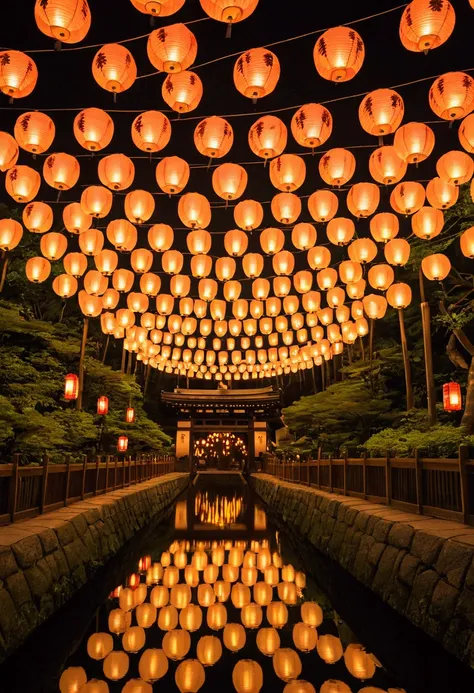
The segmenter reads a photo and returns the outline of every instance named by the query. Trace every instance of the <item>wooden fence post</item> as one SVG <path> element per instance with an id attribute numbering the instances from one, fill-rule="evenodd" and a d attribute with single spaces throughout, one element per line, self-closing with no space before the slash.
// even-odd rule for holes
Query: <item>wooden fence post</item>
<path id="1" fill-rule="evenodd" d="M 94 495 L 97 495 L 98 493 L 99 471 L 100 473 L 100 460 L 98 456 L 96 463 L 96 467 L 95 486 Z"/>
<path id="2" fill-rule="evenodd" d="M 367 450 L 364 450 L 363 453 L 363 493 L 364 499 L 367 499 Z"/>
<path id="3" fill-rule="evenodd" d="M 19 475 L 19 461 L 20 457 L 19 453 L 15 453 L 13 459 L 12 473 L 10 482 L 8 504 L 8 513 L 10 516 L 10 522 L 14 522 L 14 518 L 16 509 L 18 489 Z"/>
<path id="4" fill-rule="evenodd" d="M 416 494 L 418 509 L 418 514 L 423 514 L 423 501 L 422 478 L 422 471 L 421 462 L 419 456 L 419 450 L 415 448 L 415 470 L 416 478 L 415 476 L 416 484 Z"/>
<path id="5" fill-rule="evenodd" d="M 329 456 L 329 483 L 330 491 L 332 494 L 333 490 L 333 482 L 332 463 L 332 452 Z"/>
<path id="6" fill-rule="evenodd" d="M 40 507 L 40 514 L 42 514 L 45 506 L 47 487 L 48 475 L 49 457 L 46 453 L 43 457 L 43 470 L 41 486 Z"/>
<path id="7" fill-rule="evenodd" d="M 118 462 L 118 458 L 116 455 L 114 463 L 114 487 L 113 485 L 114 491 L 117 487 L 117 474 Z"/>
<path id="8" fill-rule="evenodd" d="M 347 496 L 348 489 L 347 488 L 347 478 L 348 462 L 348 458 L 347 449 L 345 449 L 344 452 L 343 456 L 344 462 L 344 467 L 343 472 L 344 470 L 344 475 L 343 479 L 344 489 L 343 491 L 345 496 Z"/>
<path id="9" fill-rule="evenodd" d="M 110 459 L 110 455 L 106 455 L 106 465 L 105 484 L 105 492 L 107 492 L 108 488 L 109 467 Z"/>
<path id="10" fill-rule="evenodd" d="M 71 467 L 70 458 L 70 454 L 66 455 L 65 462 L 67 466 L 66 473 L 65 490 L 64 505 L 67 506 L 68 504 L 69 489 L 70 483 Z"/>
<path id="11" fill-rule="evenodd" d="M 86 481 L 87 463 L 87 456 L 85 455 L 84 454 L 83 458 L 82 479 L 82 483 L 81 498 L 83 501 L 85 494 Z"/>
<path id="12" fill-rule="evenodd" d="M 385 491 L 386 501 L 387 505 L 390 505 L 392 492 L 391 487 L 392 486 L 391 481 L 391 453 L 389 449 L 386 453 L 385 462 Z"/>
<path id="13" fill-rule="evenodd" d="M 320 483 L 320 465 L 321 449 L 322 448 L 318 447 L 317 458 L 317 484 L 319 489 L 321 488 Z"/>
<path id="14" fill-rule="evenodd" d="M 464 523 L 467 523 L 470 512 L 469 502 L 468 483 L 467 468 L 466 466 L 469 459 L 469 451 L 467 445 L 459 445 L 459 466 L 460 482 L 461 498 L 463 518 Z"/>

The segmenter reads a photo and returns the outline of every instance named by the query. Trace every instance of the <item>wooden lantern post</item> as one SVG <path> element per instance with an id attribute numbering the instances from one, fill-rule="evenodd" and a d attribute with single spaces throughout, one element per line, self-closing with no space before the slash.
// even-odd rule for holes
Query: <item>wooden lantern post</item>
<path id="1" fill-rule="evenodd" d="M 78 396 L 76 402 L 76 409 L 80 411 L 82 408 L 82 398 L 83 392 L 84 374 L 84 370 L 85 350 L 87 341 L 88 331 L 89 318 L 85 316 L 83 326 L 83 331 L 81 345 L 80 357 L 79 366 L 79 389 Z"/>
<path id="2" fill-rule="evenodd" d="M 431 334 L 431 321 L 429 304 L 426 300 L 423 275 L 421 267 L 420 266 L 419 275 L 420 297 L 421 301 L 420 306 L 421 310 L 424 348 L 425 369 L 427 392 L 427 403 L 429 419 L 429 425 L 434 426 L 437 420 L 436 409 L 436 396 L 434 379 Z"/>

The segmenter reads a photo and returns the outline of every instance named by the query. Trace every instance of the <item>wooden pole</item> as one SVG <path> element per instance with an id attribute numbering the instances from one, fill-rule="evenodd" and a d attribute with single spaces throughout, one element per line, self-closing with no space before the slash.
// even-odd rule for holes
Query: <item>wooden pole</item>
<path id="1" fill-rule="evenodd" d="M 363 337 L 361 336 L 359 336 L 359 340 L 361 352 L 361 359 L 365 361 L 365 350 L 364 346 Z"/>
<path id="2" fill-rule="evenodd" d="M 7 274 L 9 259 L 6 251 L 3 251 L 3 263 L 0 280 L 0 294 L 3 290 Z"/>
<path id="3" fill-rule="evenodd" d="M 87 341 L 88 331 L 89 318 L 85 316 L 84 320 L 81 346 L 79 366 L 79 380 L 78 397 L 76 401 L 76 409 L 80 411 L 82 408 L 83 393 L 84 375 L 84 370 L 85 350 Z"/>
<path id="4" fill-rule="evenodd" d="M 419 275 L 419 280 L 421 304 L 420 304 L 422 320 L 424 351 L 427 394 L 427 404 L 429 419 L 429 425 L 432 426 L 436 424 L 437 415 L 436 414 L 436 399 L 433 366 L 431 332 L 431 327 L 430 308 L 425 296 L 423 274 L 420 266 Z"/>
<path id="5" fill-rule="evenodd" d="M 126 358 L 127 352 L 125 348 L 125 338 L 123 341 L 122 353 L 121 366 L 121 372 L 124 373 L 125 373 L 126 363 Z"/>
<path id="6" fill-rule="evenodd" d="M 144 387 L 143 396 L 146 397 L 146 395 L 148 387 L 151 374 L 152 367 L 148 364 L 147 363 L 146 369 L 146 373 Z"/>
<path id="7" fill-rule="evenodd" d="M 413 390 L 412 386 L 411 367 L 409 357 L 404 320 L 403 309 L 399 309 L 398 312 L 399 317 L 400 333 L 402 352 L 404 366 L 406 387 L 406 408 L 409 412 L 414 406 Z"/>
<path id="8" fill-rule="evenodd" d="M 106 341 L 102 358 L 102 364 L 105 364 L 105 362 L 108 350 L 110 338 L 110 335 L 107 335 L 107 337 Z"/>
<path id="9" fill-rule="evenodd" d="M 325 369 L 324 360 L 323 358 L 320 368 L 322 385 L 322 390 L 323 392 L 326 388 L 325 375 Z"/>
<path id="10" fill-rule="evenodd" d="M 375 321 L 372 317 L 370 320 L 369 335 L 369 361 L 373 361 L 373 353 L 374 331 L 374 327 Z"/>
<path id="11" fill-rule="evenodd" d="M 131 375 L 132 369 L 133 352 L 131 350 L 128 355 L 128 359 L 126 371 L 127 375 Z"/>
<path id="12" fill-rule="evenodd" d="M 311 369 L 314 393 L 315 394 L 318 392 L 317 387 L 316 381 L 315 368 L 314 361 Z"/>

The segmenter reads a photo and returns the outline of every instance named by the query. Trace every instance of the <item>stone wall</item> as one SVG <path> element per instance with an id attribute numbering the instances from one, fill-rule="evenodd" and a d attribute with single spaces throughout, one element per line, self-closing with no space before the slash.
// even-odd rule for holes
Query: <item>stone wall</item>
<path id="1" fill-rule="evenodd" d="M 443 645 L 445 649 L 474 668 L 474 528 L 457 523 L 402 512 L 362 500 L 326 493 L 316 489 L 280 481 L 267 474 L 253 474 L 250 480 L 251 485 L 273 513 L 308 543 L 337 562 L 357 579 L 379 596 L 395 610 Z"/>
<path id="2" fill-rule="evenodd" d="M 139 530 L 152 520 L 158 520 L 165 515 L 167 508 L 189 483 L 189 474 L 170 474 L 163 477 L 82 501 L 69 507 L 0 529 L 0 661 L 21 644 L 29 634 L 63 604 Z"/>

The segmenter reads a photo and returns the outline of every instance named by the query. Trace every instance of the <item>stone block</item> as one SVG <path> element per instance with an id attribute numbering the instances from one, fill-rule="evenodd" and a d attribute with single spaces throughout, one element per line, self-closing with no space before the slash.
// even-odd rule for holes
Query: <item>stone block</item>
<path id="1" fill-rule="evenodd" d="M 412 586 L 418 569 L 421 563 L 421 559 L 417 558 L 417 557 L 410 554 L 406 554 L 403 558 L 400 565 L 398 572 L 398 580 L 409 587 Z"/>
<path id="2" fill-rule="evenodd" d="M 372 531 L 372 535 L 377 542 L 386 542 L 390 531 L 393 526 L 391 522 L 381 519 L 379 519 L 374 526 Z"/>
<path id="3" fill-rule="evenodd" d="M 57 537 L 58 535 L 59 542 L 63 547 L 75 540 L 77 536 L 74 526 L 71 522 L 67 521 L 61 526 L 56 529 Z"/>
<path id="4" fill-rule="evenodd" d="M 18 571 L 18 567 L 13 553 L 10 547 L 6 546 L 0 546 L 0 580 L 4 580 L 11 575 Z"/>
<path id="5" fill-rule="evenodd" d="M 33 598 L 39 603 L 40 599 L 52 588 L 52 576 L 48 565 L 44 559 L 42 559 L 35 565 L 26 570 L 24 574 Z"/>
<path id="6" fill-rule="evenodd" d="M 424 627 L 429 634 L 437 640 L 441 640 L 447 628 L 449 623 L 454 616 L 459 595 L 459 590 L 453 587 L 443 580 L 439 580 L 434 590 L 428 612 Z"/>
<path id="7" fill-rule="evenodd" d="M 364 584 L 369 585 L 371 584 L 374 571 L 374 567 L 367 562 L 368 554 L 372 546 L 376 542 L 372 536 L 362 535 L 354 563 L 352 572 L 354 576 Z"/>
<path id="8" fill-rule="evenodd" d="M 11 632 L 16 628 L 16 609 L 11 596 L 5 588 L 0 588 L 0 631 L 4 637 L 7 644 L 9 640 Z"/>
<path id="9" fill-rule="evenodd" d="M 58 580 L 60 576 L 56 561 L 56 560 L 53 554 L 48 554 L 50 555 L 45 556 L 46 563 L 47 563 L 51 571 L 51 573 L 53 581 L 54 581 Z"/>
<path id="10" fill-rule="evenodd" d="M 346 513 L 344 519 L 345 523 L 350 526 L 354 524 L 357 517 L 359 513 L 357 509 L 355 508 L 347 508 Z"/>
<path id="11" fill-rule="evenodd" d="M 393 525 L 388 535 L 388 543 L 397 548 L 404 549 L 409 549 L 415 532 L 413 528 L 406 524 L 398 523 Z"/>
<path id="12" fill-rule="evenodd" d="M 468 568 L 472 561 L 474 554 L 474 547 L 451 540 L 444 541 L 444 543 L 436 563 L 436 569 L 439 574 L 444 577 L 449 584 L 458 589 L 461 587 Z"/>
<path id="13" fill-rule="evenodd" d="M 389 595 L 395 564 L 400 550 L 392 546 L 385 546 L 383 554 L 380 558 L 372 584 L 373 591 L 387 601 Z"/>
<path id="14" fill-rule="evenodd" d="M 32 597 L 25 578 L 22 572 L 19 572 L 12 575 L 6 580 L 5 585 L 17 609 L 19 609 L 23 604 L 31 601 Z"/>
<path id="15" fill-rule="evenodd" d="M 440 578 L 438 573 L 433 570 L 426 570 L 418 573 L 415 578 L 406 611 L 407 616 L 415 625 L 422 626 L 424 622 L 431 600 L 435 588 Z"/>
<path id="16" fill-rule="evenodd" d="M 356 529 L 362 532 L 365 532 L 368 524 L 369 516 L 368 514 L 362 511 L 358 511 L 357 515 L 355 519 L 355 525 Z"/>
<path id="17" fill-rule="evenodd" d="M 86 519 L 83 514 L 79 514 L 71 520 L 74 527 L 78 536 L 80 537 L 86 532 L 88 524 Z"/>
<path id="18" fill-rule="evenodd" d="M 60 578 L 69 575 L 70 572 L 64 551 L 62 548 L 60 548 L 52 554 L 55 561 L 58 573 Z"/>
<path id="19" fill-rule="evenodd" d="M 422 531 L 417 531 L 413 538 L 410 553 L 419 558 L 428 566 L 433 566 L 435 564 L 444 542 L 442 538 L 427 533 Z"/>
<path id="20" fill-rule="evenodd" d="M 12 549 L 19 567 L 25 569 L 35 564 L 43 555 L 42 547 L 39 539 L 37 535 L 30 535 L 12 545 Z"/>
<path id="21" fill-rule="evenodd" d="M 59 545 L 57 536 L 55 532 L 51 529 L 45 529 L 38 534 L 43 550 L 43 554 L 49 554 L 58 548 Z"/>
<path id="22" fill-rule="evenodd" d="M 365 529 L 365 533 L 369 535 L 372 535 L 375 527 L 376 525 L 380 520 L 379 516 L 369 514 L 369 518 Z"/>

